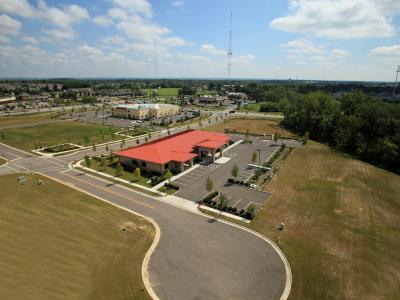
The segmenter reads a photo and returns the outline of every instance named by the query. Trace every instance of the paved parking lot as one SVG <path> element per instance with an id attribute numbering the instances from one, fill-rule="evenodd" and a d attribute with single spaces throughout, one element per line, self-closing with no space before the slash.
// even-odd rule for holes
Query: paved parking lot
<path id="1" fill-rule="evenodd" d="M 231 175 L 232 166 L 235 164 L 239 167 L 239 174 L 238 179 L 243 181 L 248 179 L 255 173 L 256 166 L 248 166 L 248 164 L 258 165 L 258 160 L 254 163 L 251 162 L 253 153 L 260 149 L 260 160 L 261 164 L 274 155 L 274 154 L 280 147 L 273 142 L 269 141 L 264 141 L 259 138 L 252 138 L 253 144 L 240 144 L 224 152 L 224 156 L 229 158 L 229 161 L 223 164 L 219 164 L 215 162 L 207 166 L 201 165 L 192 171 L 172 181 L 180 186 L 180 190 L 175 194 L 177 196 L 197 202 L 207 195 L 205 184 L 208 175 L 214 181 L 215 190 L 225 194 L 228 198 L 230 205 L 242 209 L 246 208 L 249 204 L 261 205 L 265 202 L 269 195 L 268 193 L 258 191 L 247 188 L 243 186 L 233 185 L 226 182 Z M 235 135 L 234 138 L 243 140 L 243 136 Z"/>

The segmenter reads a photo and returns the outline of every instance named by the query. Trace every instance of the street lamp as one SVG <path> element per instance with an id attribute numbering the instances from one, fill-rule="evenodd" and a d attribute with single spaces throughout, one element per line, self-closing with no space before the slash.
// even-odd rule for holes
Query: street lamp
<path id="1" fill-rule="evenodd" d="M 259 160 L 261 160 L 260 153 L 260 149 L 257 149 L 258 153 L 259 164 L 258 165 L 258 170 L 259 170 L 261 165 L 261 161 Z"/>

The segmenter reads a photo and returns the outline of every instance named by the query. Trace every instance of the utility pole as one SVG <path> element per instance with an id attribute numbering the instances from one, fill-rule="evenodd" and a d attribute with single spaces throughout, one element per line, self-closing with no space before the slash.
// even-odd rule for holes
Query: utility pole
<path id="1" fill-rule="evenodd" d="M 154 39 L 154 67 L 155 77 L 156 89 L 157 87 L 158 74 L 157 57 L 157 41 L 158 40 Z"/>
<path id="2" fill-rule="evenodd" d="M 233 54 L 232 49 L 232 10 L 230 14 L 229 36 L 228 49 L 227 53 L 228 67 L 228 80 L 232 79 L 231 78 L 232 57 Z"/>
<path id="3" fill-rule="evenodd" d="M 400 71 L 400 65 L 398 65 L 396 72 L 396 77 L 393 90 L 393 94 L 392 97 L 395 98 L 395 94 L 398 80 L 398 76 Z"/>

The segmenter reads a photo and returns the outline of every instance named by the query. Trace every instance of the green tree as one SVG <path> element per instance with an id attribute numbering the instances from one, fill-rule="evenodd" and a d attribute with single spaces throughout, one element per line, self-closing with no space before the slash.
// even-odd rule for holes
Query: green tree
<path id="1" fill-rule="evenodd" d="M 91 160 L 87 155 L 84 157 L 85 163 L 85 165 L 90 168 L 91 164 Z"/>
<path id="2" fill-rule="evenodd" d="M 96 152 L 96 145 L 94 144 L 93 143 L 92 148 L 93 152 Z"/>
<path id="3" fill-rule="evenodd" d="M 251 160 L 253 164 L 254 163 L 255 163 L 257 159 L 257 153 L 255 152 L 253 152 Z"/>
<path id="4" fill-rule="evenodd" d="M 231 175 L 236 179 L 239 175 L 239 167 L 235 164 L 234 164 L 231 171 Z"/>
<path id="5" fill-rule="evenodd" d="M 105 151 L 108 152 L 109 152 L 109 146 L 107 144 L 105 147 Z"/>
<path id="6" fill-rule="evenodd" d="M 246 214 L 250 220 L 254 219 L 255 215 L 255 205 L 253 204 L 251 204 L 247 206 L 246 211 L 245 209 Z"/>
<path id="7" fill-rule="evenodd" d="M 210 191 L 212 191 L 214 187 L 214 183 L 212 179 L 208 176 L 206 179 L 206 184 L 205 182 L 207 192 L 210 193 L 212 192 Z"/>
<path id="8" fill-rule="evenodd" d="M 136 167 L 134 171 L 134 177 L 138 180 L 141 176 L 141 169 L 138 167 Z"/>
<path id="9" fill-rule="evenodd" d="M 164 174 L 164 178 L 169 182 L 173 175 L 172 174 L 170 170 L 166 170 L 168 171 Z"/>
<path id="10" fill-rule="evenodd" d="M 85 136 L 84 139 L 84 144 L 87 145 L 90 143 L 90 138 L 87 136 Z"/>
<path id="11" fill-rule="evenodd" d="M 116 177 L 118 177 L 122 176 L 123 167 L 122 166 L 121 162 L 118 162 L 116 168 L 115 173 Z"/>
<path id="12" fill-rule="evenodd" d="M 217 206 L 220 211 L 225 211 L 228 206 L 228 199 L 225 195 L 221 193 L 220 197 L 219 195 Z"/>
<path id="13" fill-rule="evenodd" d="M 100 160 L 100 164 L 103 168 L 103 172 L 105 170 L 106 166 L 106 158 L 103 156 L 101 156 Z"/>

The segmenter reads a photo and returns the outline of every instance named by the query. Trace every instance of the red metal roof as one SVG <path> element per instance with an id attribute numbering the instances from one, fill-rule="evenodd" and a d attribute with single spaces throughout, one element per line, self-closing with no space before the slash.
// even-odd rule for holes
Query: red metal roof
<path id="1" fill-rule="evenodd" d="M 114 154 L 134 159 L 160 164 L 164 164 L 170 161 L 184 162 L 197 156 L 193 151 L 196 146 L 212 149 L 215 149 L 220 147 L 227 143 L 231 139 L 227 135 L 219 133 L 196 130 L 188 130 L 183 132 L 166 137 L 152 142 L 115 152 Z"/>

